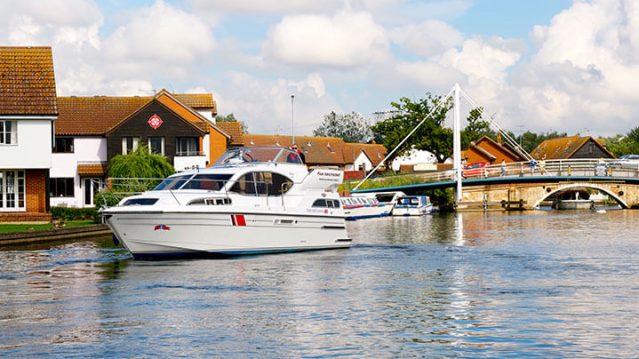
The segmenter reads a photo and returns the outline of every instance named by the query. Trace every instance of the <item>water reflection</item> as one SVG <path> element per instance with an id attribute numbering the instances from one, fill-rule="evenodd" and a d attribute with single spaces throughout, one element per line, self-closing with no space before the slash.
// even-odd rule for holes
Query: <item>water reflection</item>
<path id="1" fill-rule="evenodd" d="M 638 292 L 639 252 L 635 237 L 639 215 L 629 210 L 603 214 L 543 212 L 505 214 L 466 213 L 457 216 L 440 214 L 418 218 L 386 218 L 349 223 L 349 231 L 356 243 L 352 249 L 231 259 L 152 262 L 132 261 L 124 250 L 107 246 L 108 241 L 86 241 L 29 250 L 0 251 L 0 326 L 0 354 L 12 356 L 181 356 L 257 356 L 282 357 L 351 355 L 360 357 L 423 356 L 637 356 L 634 334 L 639 311 L 634 300 Z"/>

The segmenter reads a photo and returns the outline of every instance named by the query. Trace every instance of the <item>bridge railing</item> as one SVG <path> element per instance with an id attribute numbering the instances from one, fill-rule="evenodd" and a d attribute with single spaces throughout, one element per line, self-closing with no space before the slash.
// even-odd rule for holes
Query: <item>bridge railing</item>
<path id="1" fill-rule="evenodd" d="M 489 165 L 482 168 L 462 170 L 462 179 L 474 179 L 504 177 L 554 176 L 581 176 L 630 178 L 639 177 L 639 166 L 615 159 L 571 159 L 567 160 L 540 160 L 531 166 L 531 161 Z M 420 178 L 424 183 L 447 182 L 456 180 L 456 170 L 444 170 L 446 171 L 420 172 L 398 175 L 394 177 L 409 176 L 415 176 Z M 384 176 L 370 179 L 369 181 L 382 181 L 388 178 Z"/>

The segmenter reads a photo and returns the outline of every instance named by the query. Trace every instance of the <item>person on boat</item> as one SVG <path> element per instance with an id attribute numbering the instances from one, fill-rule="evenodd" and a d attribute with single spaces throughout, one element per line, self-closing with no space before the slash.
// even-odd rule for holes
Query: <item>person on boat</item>
<path id="1" fill-rule="evenodd" d="M 506 163 L 504 158 L 501 163 L 501 175 L 502 177 L 506 175 Z"/>
<path id="2" fill-rule="evenodd" d="M 297 153 L 303 164 L 305 164 L 305 157 L 304 153 L 300 150 L 299 149 L 297 144 L 293 144 L 292 149 Z"/>

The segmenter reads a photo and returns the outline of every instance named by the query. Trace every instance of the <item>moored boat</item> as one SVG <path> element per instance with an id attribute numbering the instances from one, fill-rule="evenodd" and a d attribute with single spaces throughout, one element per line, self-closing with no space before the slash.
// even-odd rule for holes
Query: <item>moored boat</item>
<path id="1" fill-rule="evenodd" d="M 212 167 L 182 172 L 168 177 L 153 190 L 124 199 L 116 206 L 101 211 L 107 225 L 135 258 L 150 258 L 172 256 L 234 255 L 340 248 L 350 247 L 351 241 L 346 232 L 344 211 L 341 207 L 336 188 L 342 181 L 344 175 L 339 169 L 317 168 L 309 171 L 296 153 L 284 148 L 242 148 L 228 151 Z"/>
<path id="2" fill-rule="evenodd" d="M 393 208 L 393 204 L 381 203 L 378 201 L 374 195 L 355 195 L 351 196 L 343 197 L 341 199 L 342 206 L 347 220 L 353 220 L 371 218 L 389 216 L 391 213 Z"/>
<path id="3" fill-rule="evenodd" d="M 433 209 L 433 206 L 428 196 L 421 195 L 417 196 L 402 196 L 396 199 L 396 203 L 393 209 L 392 214 L 394 216 L 419 216 L 432 213 Z"/>

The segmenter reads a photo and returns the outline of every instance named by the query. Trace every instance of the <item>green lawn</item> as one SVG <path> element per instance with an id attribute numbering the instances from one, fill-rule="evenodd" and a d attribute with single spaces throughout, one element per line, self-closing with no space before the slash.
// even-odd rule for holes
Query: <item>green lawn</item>
<path id="1" fill-rule="evenodd" d="M 54 226 L 51 222 L 46 224 L 0 224 L 0 233 L 8 233 L 21 232 L 32 231 L 45 230 L 54 228 Z M 92 225 L 97 224 L 92 220 L 74 220 L 65 222 L 65 227 L 72 227 Z"/>

